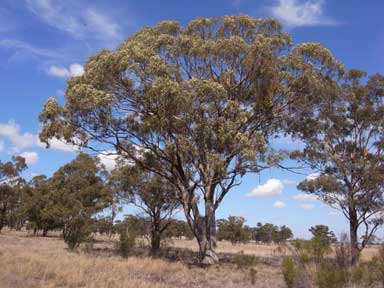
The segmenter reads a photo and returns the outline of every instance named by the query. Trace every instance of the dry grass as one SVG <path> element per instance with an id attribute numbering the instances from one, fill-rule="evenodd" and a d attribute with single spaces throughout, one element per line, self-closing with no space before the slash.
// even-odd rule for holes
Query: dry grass
<path id="1" fill-rule="evenodd" d="M 73 253 L 66 249 L 62 239 L 54 238 L 30 237 L 24 233 L 4 232 L 0 237 L 0 287 L 5 288 L 10 287 L 14 288 L 43 287 L 131 287 L 139 288 L 178 287 L 285 287 L 279 267 L 260 264 L 257 267 L 256 285 L 251 285 L 249 274 L 246 270 L 240 270 L 231 264 L 222 264 L 204 269 L 193 266 L 188 266 L 180 262 L 174 262 L 158 259 L 131 257 L 124 259 L 111 253 L 109 247 L 113 247 L 113 243 L 103 243 L 95 245 L 96 251 L 108 251 L 110 252 L 88 254 L 84 252 Z M 188 242 L 176 241 L 175 245 L 179 246 Z M 232 249 L 226 245 L 227 249 Z"/>
<path id="2" fill-rule="evenodd" d="M 235 254 L 241 252 L 245 254 L 254 255 L 258 257 L 264 257 L 269 258 L 273 257 L 290 256 L 291 252 L 288 246 L 284 245 L 269 244 L 257 244 L 253 243 L 243 244 L 237 244 L 233 245 L 227 241 L 220 241 L 218 244 L 217 251 L 220 253 L 228 253 Z M 173 240 L 172 245 L 178 248 L 188 249 L 192 249 L 194 251 L 198 251 L 198 246 L 195 240 Z M 378 251 L 378 246 L 372 245 L 373 246 L 366 247 L 363 251 L 361 258 L 364 261 L 368 261 L 372 259 L 374 255 L 376 255 Z"/>

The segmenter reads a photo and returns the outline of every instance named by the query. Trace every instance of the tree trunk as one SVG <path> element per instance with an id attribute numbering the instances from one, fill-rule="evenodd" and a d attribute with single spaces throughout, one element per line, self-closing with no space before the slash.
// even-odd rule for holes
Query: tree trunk
<path id="1" fill-rule="evenodd" d="M 213 204 L 206 200 L 205 207 L 205 216 L 201 217 L 201 215 L 195 222 L 195 233 L 199 246 L 199 253 L 200 263 L 206 265 L 210 265 L 218 263 L 219 259 L 215 250 L 216 248 L 216 233 L 215 212 L 213 208 Z"/>
<path id="2" fill-rule="evenodd" d="M 161 218 L 160 211 L 154 211 L 153 214 L 151 224 L 151 232 L 150 230 L 151 236 L 151 252 L 154 254 L 156 254 L 160 248 L 161 238 Z"/>
<path id="3" fill-rule="evenodd" d="M 355 220 L 353 216 L 350 220 L 350 239 L 351 259 L 351 266 L 356 265 L 359 259 L 360 252 L 358 238 L 358 223 L 356 218 Z"/>
<path id="4" fill-rule="evenodd" d="M 158 253 L 156 252 L 160 249 L 161 237 L 160 232 L 156 230 L 151 232 L 151 250 L 153 254 Z"/>
<path id="5" fill-rule="evenodd" d="M 0 219 L 0 232 L 1 232 L 4 226 L 6 214 L 6 210 L 7 208 L 4 204 L 4 206 L 1 212 Z"/>

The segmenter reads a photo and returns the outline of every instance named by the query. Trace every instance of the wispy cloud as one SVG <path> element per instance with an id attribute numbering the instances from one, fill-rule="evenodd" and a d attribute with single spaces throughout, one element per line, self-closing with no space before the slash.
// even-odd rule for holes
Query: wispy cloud
<path id="1" fill-rule="evenodd" d="M 304 26 L 335 26 L 340 24 L 339 22 L 325 15 L 325 7 L 326 3 L 325 0 L 277 0 L 277 4 L 269 8 L 272 16 L 277 18 L 285 24 L 285 25 L 293 27 Z"/>
<path id="2" fill-rule="evenodd" d="M 46 59 L 51 60 L 55 60 L 63 58 L 62 54 L 52 50 L 39 48 L 32 45 L 23 41 L 22 41 L 15 39 L 3 39 L 1 40 L 0 41 L 0 47 L 6 48 L 14 51 L 21 54 L 28 55 L 34 57 Z"/>
<path id="3" fill-rule="evenodd" d="M 294 200 L 298 201 L 307 202 L 311 202 L 319 200 L 317 196 L 312 194 L 308 194 L 300 193 L 301 194 L 297 194 L 292 197 Z"/>
<path id="4" fill-rule="evenodd" d="M 298 206 L 304 210 L 311 210 L 315 208 L 315 205 L 313 204 L 302 204 Z"/>
<path id="5" fill-rule="evenodd" d="M 26 0 L 27 8 L 44 22 L 52 27 L 67 33 L 73 37 L 79 39 L 92 39 L 103 40 L 106 42 L 119 40 L 121 37 L 121 27 L 109 17 L 103 13 L 92 8 L 88 8 L 80 7 L 78 2 L 70 1 L 38 0 Z"/>

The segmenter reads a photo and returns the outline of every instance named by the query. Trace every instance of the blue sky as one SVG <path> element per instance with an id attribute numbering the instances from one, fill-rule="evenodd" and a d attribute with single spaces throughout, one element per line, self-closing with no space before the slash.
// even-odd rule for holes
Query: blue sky
<path id="1" fill-rule="evenodd" d="M 13 155 L 20 154 L 26 157 L 29 163 L 29 170 L 25 173 L 27 178 L 42 173 L 49 175 L 76 155 L 72 148 L 60 142 L 52 143 L 52 149 L 46 150 L 37 138 L 39 128 L 38 115 L 46 99 L 53 95 L 63 102 L 66 78 L 82 73 L 82 65 L 91 54 L 103 48 L 113 49 L 129 35 L 144 26 L 152 25 L 161 20 L 178 20 L 184 25 L 194 18 L 200 16 L 208 17 L 229 14 L 247 14 L 254 17 L 277 17 L 284 25 L 286 30 L 292 34 L 294 43 L 306 42 L 320 42 L 349 68 L 358 68 L 371 73 L 384 73 L 384 25 L 382 19 L 384 0 L 361 1 L 357 0 L 314 0 L 310 1 L 292 0 L 207 0 L 203 1 L 169 0 L 158 1 L 134 0 L 97 0 L 93 1 L 77 0 L 0 0 L 0 160 L 7 160 Z M 342 216 L 314 199 L 302 195 L 296 188 L 296 184 L 305 178 L 307 171 L 300 175 L 277 169 L 272 169 L 257 175 L 244 176 L 242 185 L 234 189 L 224 201 L 218 212 L 218 216 L 239 215 L 246 217 L 250 226 L 260 222 L 269 222 L 279 225 L 288 224 L 298 237 L 309 237 L 308 227 L 317 224 L 327 224 L 338 234 L 348 229 Z M 289 148 L 298 144 L 283 139 L 275 142 L 276 147 Z M 252 190 L 254 197 L 246 197 Z M 113 162 L 109 159 L 104 159 L 109 165 Z"/>

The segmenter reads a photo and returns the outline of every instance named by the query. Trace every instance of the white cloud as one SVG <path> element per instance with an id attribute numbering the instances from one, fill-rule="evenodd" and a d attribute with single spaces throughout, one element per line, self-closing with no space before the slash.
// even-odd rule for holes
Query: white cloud
<path id="1" fill-rule="evenodd" d="M 319 177 L 320 177 L 321 174 L 319 173 L 312 173 L 308 175 L 307 174 L 306 179 L 307 181 L 311 181 L 317 179 Z"/>
<path id="2" fill-rule="evenodd" d="M 280 201 L 276 201 L 273 205 L 272 207 L 277 209 L 281 209 L 286 207 L 286 204 L 284 202 Z"/>
<path id="3" fill-rule="evenodd" d="M 102 152 L 97 156 L 102 164 L 104 165 L 106 170 L 110 171 L 114 169 L 115 168 L 117 163 L 116 161 L 119 157 L 119 155 L 114 151 L 106 151 Z"/>
<path id="4" fill-rule="evenodd" d="M 298 201 L 307 202 L 311 202 L 319 200 L 317 196 L 312 194 L 308 194 L 300 193 L 301 194 L 297 194 L 292 197 L 294 200 Z"/>
<path id="5" fill-rule="evenodd" d="M 102 40 L 107 42 L 117 40 L 121 38 L 121 29 L 118 24 L 106 15 L 94 9 L 81 6 L 79 2 L 75 1 L 64 1 L 42 0 L 26 0 L 27 8 L 44 22 L 50 26 L 65 32 L 78 39 L 93 39 Z"/>
<path id="6" fill-rule="evenodd" d="M 48 74 L 53 76 L 66 78 L 70 77 L 74 77 L 83 75 L 84 71 L 83 65 L 75 63 L 69 66 L 69 68 L 62 67 L 53 65 L 49 67 Z"/>
<path id="7" fill-rule="evenodd" d="M 37 163 L 39 159 L 39 157 L 37 153 L 35 152 L 24 152 L 19 155 L 23 157 L 24 159 L 25 157 L 26 163 L 27 165 L 31 165 Z"/>
<path id="8" fill-rule="evenodd" d="M 4 141 L 0 141 L 0 152 L 4 151 L 5 147 L 5 145 Z"/>
<path id="9" fill-rule="evenodd" d="M 5 138 L 12 143 L 13 147 L 10 149 L 12 153 L 20 151 L 27 148 L 36 147 L 45 148 L 46 144 L 39 141 L 38 135 L 28 132 L 22 133 L 20 128 L 15 121 L 11 120 L 7 123 L 0 123 L 0 136 Z M 78 146 L 66 143 L 64 140 L 54 138 L 49 141 L 51 149 L 61 151 L 68 152 L 72 152 L 79 151 Z M 4 142 L 0 140 L 0 148 L 4 148 Z"/>
<path id="10" fill-rule="evenodd" d="M 338 22 L 324 15 L 325 0 L 278 0 L 276 5 L 269 8 L 272 15 L 280 20 L 285 24 L 292 27 L 297 26 L 327 26 L 338 25 Z"/>
<path id="11" fill-rule="evenodd" d="M 81 149 L 77 146 L 70 143 L 67 143 L 65 140 L 61 139 L 53 138 L 49 140 L 49 149 L 61 151 L 66 152 L 76 152 L 80 150 Z M 37 146 L 45 148 L 46 146 L 46 144 L 39 141 L 39 139 L 36 140 L 38 141 Z"/>
<path id="12" fill-rule="evenodd" d="M 311 210 L 315 208 L 315 205 L 314 204 L 310 204 L 307 203 L 299 205 L 299 207 L 305 210 Z"/>
<path id="13" fill-rule="evenodd" d="M 264 184 L 257 187 L 250 192 L 245 195 L 248 197 L 274 197 L 282 194 L 283 190 L 283 182 L 278 179 L 271 178 Z"/>
<path id="14" fill-rule="evenodd" d="M 30 133 L 22 133 L 21 134 L 19 126 L 12 120 L 7 123 L 0 123 L 0 136 L 7 138 L 14 146 L 12 149 L 14 151 L 21 151 L 19 150 L 29 147 L 33 147 L 36 142 L 36 136 Z"/>

